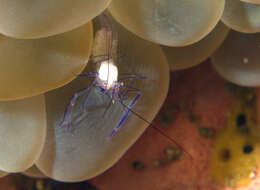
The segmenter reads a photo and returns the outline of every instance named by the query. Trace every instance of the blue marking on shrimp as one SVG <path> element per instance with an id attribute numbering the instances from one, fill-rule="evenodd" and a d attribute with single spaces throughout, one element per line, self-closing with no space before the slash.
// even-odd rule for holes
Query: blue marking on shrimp
<path id="1" fill-rule="evenodd" d="M 127 108 L 125 109 L 127 109 L 125 114 L 123 115 L 121 119 L 111 133 L 110 132 L 109 138 L 110 138 L 116 134 L 116 133 L 121 127 L 124 122 L 128 117 L 131 111 L 131 110 L 137 101 L 140 97 L 141 96 L 141 92 L 140 91 L 137 95 L 132 101 L 128 107 L 127 105 Z"/>

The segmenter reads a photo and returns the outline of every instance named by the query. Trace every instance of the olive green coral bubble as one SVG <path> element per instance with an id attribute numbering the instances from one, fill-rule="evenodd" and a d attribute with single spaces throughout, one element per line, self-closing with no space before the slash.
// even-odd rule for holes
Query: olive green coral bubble
<path id="1" fill-rule="evenodd" d="M 225 7 L 223 15 L 221 19 L 226 25 L 234 30 L 241 32 L 248 33 L 253 33 L 260 32 L 260 5 L 243 2 L 239 0 L 226 0 Z"/>
<path id="2" fill-rule="evenodd" d="M 108 9 L 116 20 L 130 31 L 147 40 L 167 46 L 184 46 L 192 44 L 198 41 L 204 37 L 215 27 L 219 20 L 224 9 L 225 0 L 180 0 L 176 1 L 170 0 L 123 0 L 113 0 Z"/>
<path id="3" fill-rule="evenodd" d="M 257 43 L 260 39 L 260 34 L 247 34 L 231 31 L 225 41 L 212 57 L 212 61 L 214 66 L 216 70 L 221 76 L 230 81 L 239 85 L 248 86 L 260 86 L 260 66 L 259 59 L 260 61 L 259 47 L 259 43 Z"/>
<path id="4" fill-rule="evenodd" d="M 99 14 L 107 8 L 111 0 L 43 0 L 37 0 L 39 1 L 31 0 L 0 0 L 0 33 L 4 34 L 4 35 L 16 38 L 37 38 L 50 36 L 66 32 L 76 28 L 88 22 Z"/>
<path id="5" fill-rule="evenodd" d="M 163 51 L 165 54 L 168 60 L 169 64 L 171 70 L 175 70 L 184 69 L 194 66 L 200 63 L 212 55 L 213 52 L 219 47 L 226 37 L 228 33 L 229 29 L 222 23 L 220 21 L 216 27 L 215 27 L 213 31 L 204 38 L 198 42 L 194 44 L 188 46 L 182 47 L 173 47 L 161 46 Z"/>
<path id="6" fill-rule="evenodd" d="M 0 170 L 8 172 L 21 172 L 32 166 L 39 157 L 44 145 L 46 134 L 46 129 L 47 125 L 46 120 L 46 114 L 44 96 L 42 95 L 26 99 L 6 102 L 0 102 L 0 147 L 1 151 L 0 156 Z"/>
<path id="7" fill-rule="evenodd" d="M 50 90 L 57 88 L 64 85 L 74 79 L 86 66 L 90 55 L 93 37 L 92 23 L 87 24 L 69 32 L 46 38 L 27 40 L 19 40 L 3 36 L 0 36 L 0 101 L 20 99 L 38 95 Z"/>
<path id="8" fill-rule="evenodd" d="M 110 98 L 103 93 L 97 88 L 92 88 L 87 101 L 87 112 L 81 112 L 82 104 L 76 101 L 73 114 L 79 114 L 82 119 L 76 119 L 69 131 L 64 127 L 59 126 L 63 118 L 64 111 L 70 99 L 76 91 L 87 87 L 92 79 L 88 78 L 78 78 L 67 85 L 61 88 L 46 93 L 47 122 L 48 122 L 47 138 L 44 149 L 39 159 L 36 164 L 44 174 L 57 180 L 72 182 L 85 180 L 95 176 L 103 172 L 117 162 L 126 151 L 132 145 L 149 125 L 131 112 L 130 115 L 122 125 L 120 130 L 112 138 L 108 138 L 110 134 L 126 110 L 124 106 L 116 101 L 106 112 Z M 139 38 L 117 25 L 119 46 L 124 50 L 124 55 L 118 63 L 119 72 L 119 76 L 123 73 L 137 74 L 148 78 L 144 79 L 135 79 L 134 87 L 140 89 L 142 94 L 132 109 L 150 122 L 159 110 L 167 94 L 169 81 L 169 68 L 165 57 L 159 46 L 146 41 Z M 129 94 L 129 98 L 125 102 L 127 105 L 134 94 Z M 84 74 L 91 71 L 90 64 Z"/>

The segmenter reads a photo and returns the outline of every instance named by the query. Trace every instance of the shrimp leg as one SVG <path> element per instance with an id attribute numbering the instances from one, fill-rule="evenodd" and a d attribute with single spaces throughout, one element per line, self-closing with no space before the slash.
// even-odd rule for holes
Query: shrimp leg
<path id="1" fill-rule="evenodd" d="M 118 122 L 116 126 L 112 131 L 109 136 L 110 139 L 119 129 L 120 129 L 122 125 L 129 115 L 131 111 L 131 110 L 135 104 L 141 96 L 141 92 L 139 91 L 137 91 L 137 95 L 135 97 L 130 103 L 128 106 L 124 106 L 126 107 L 126 111 L 119 122 Z M 121 100 L 115 100 L 118 101 L 123 104 Z"/>
<path id="2" fill-rule="evenodd" d="M 77 101 L 78 97 L 85 93 L 85 92 L 89 89 L 85 88 L 81 90 L 77 92 L 76 92 L 70 100 L 66 107 L 64 114 L 63 119 L 59 126 L 61 127 L 66 126 L 68 131 L 71 127 L 71 124 L 73 119 L 72 115 L 73 111 L 72 110 L 75 105 L 76 101 Z"/>
<path id="3" fill-rule="evenodd" d="M 82 110 L 85 111 L 86 111 L 88 97 L 89 97 L 90 90 L 96 85 L 97 81 L 97 79 L 94 79 L 90 85 L 88 86 L 87 91 L 88 91 L 85 96 L 84 99 L 82 106 Z"/>
<path id="4" fill-rule="evenodd" d="M 59 126 L 61 127 L 66 126 L 68 131 L 71 127 L 71 125 L 73 118 L 72 113 L 73 115 L 73 109 L 79 97 L 85 94 L 86 94 L 84 101 L 85 102 L 89 94 L 91 89 L 94 85 L 96 81 L 95 79 L 89 86 L 88 88 L 85 88 L 75 93 L 71 99 L 70 100 L 66 107 L 64 114 L 63 119 Z"/>

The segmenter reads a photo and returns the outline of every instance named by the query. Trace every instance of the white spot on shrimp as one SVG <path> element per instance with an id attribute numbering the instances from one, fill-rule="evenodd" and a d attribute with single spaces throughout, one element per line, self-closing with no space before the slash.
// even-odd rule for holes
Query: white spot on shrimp
<path id="1" fill-rule="evenodd" d="M 103 86 L 107 89 L 108 89 L 112 88 L 117 81 L 118 79 L 118 69 L 116 65 L 115 66 L 111 60 L 107 61 L 105 61 L 101 63 L 98 73 L 98 77 Z"/>

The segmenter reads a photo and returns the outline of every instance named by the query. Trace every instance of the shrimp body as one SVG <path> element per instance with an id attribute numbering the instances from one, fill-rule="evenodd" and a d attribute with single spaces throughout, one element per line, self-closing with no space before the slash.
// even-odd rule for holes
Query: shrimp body
<path id="1" fill-rule="evenodd" d="M 119 62 L 120 56 L 118 56 L 117 35 L 116 31 L 113 29 L 112 24 L 109 19 L 107 15 L 101 14 L 99 17 L 101 25 L 101 29 L 97 31 L 94 43 L 92 59 L 97 66 L 97 71 L 92 73 L 84 74 L 79 75 L 79 77 L 94 78 L 89 86 L 75 93 L 68 104 L 64 113 L 64 116 L 60 126 L 67 126 L 67 129 L 70 129 L 73 124 L 75 117 L 73 117 L 73 108 L 80 97 L 84 96 L 84 99 L 81 108 L 81 113 L 87 112 L 88 108 L 88 99 L 91 89 L 95 87 L 99 89 L 101 93 L 109 97 L 110 98 L 110 102 L 105 111 L 104 115 L 110 106 L 116 102 L 120 103 L 125 107 L 125 112 L 109 136 L 112 136 L 119 130 L 123 123 L 128 117 L 132 109 L 140 97 L 141 93 L 139 89 L 133 87 L 133 83 L 135 79 L 144 79 L 146 78 L 135 74 L 121 74 L 120 79 L 117 63 Z M 129 96 L 130 92 L 134 96 L 128 105 L 125 105 L 124 101 L 129 100 Z"/>
<path id="2" fill-rule="evenodd" d="M 97 87 L 101 93 L 109 97 L 111 101 L 110 101 L 109 105 L 106 109 L 104 115 L 110 106 L 110 105 L 116 103 L 114 102 L 119 102 L 124 105 L 125 109 L 125 113 L 123 115 L 120 120 L 114 128 L 109 136 L 111 137 L 119 130 L 123 123 L 128 117 L 133 107 L 141 95 L 141 92 L 137 89 L 129 85 L 125 87 L 123 82 L 117 82 L 118 73 L 117 68 L 115 65 L 107 63 L 101 63 L 100 67 L 99 72 L 87 74 L 83 74 L 79 76 L 86 77 L 94 77 L 94 79 L 90 85 L 86 88 L 79 91 L 75 93 L 68 104 L 62 121 L 60 126 L 67 126 L 68 131 L 71 127 L 75 118 L 72 117 L 72 112 L 76 102 L 80 96 L 84 95 L 84 100 L 81 108 L 81 112 L 87 112 L 88 108 L 87 103 L 89 94 L 92 88 Z M 135 78 L 143 79 L 145 78 L 140 76 L 135 75 L 131 75 L 125 74 L 127 75 L 123 75 L 125 79 L 129 80 L 131 84 Z M 124 101 L 129 99 L 128 97 L 129 93 L 134 93 L 136 94 L 132 100 L 129 104 L 125 106 Z M 105 69 L 110 66 L 110 69 Z"/>

